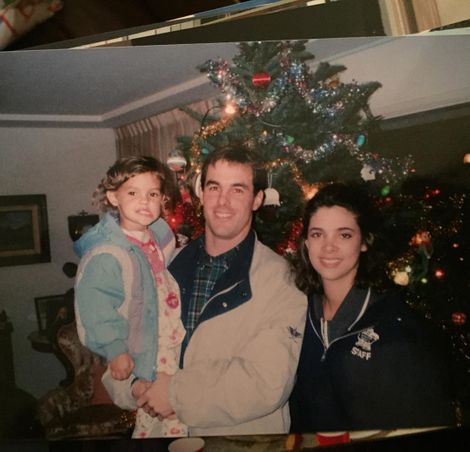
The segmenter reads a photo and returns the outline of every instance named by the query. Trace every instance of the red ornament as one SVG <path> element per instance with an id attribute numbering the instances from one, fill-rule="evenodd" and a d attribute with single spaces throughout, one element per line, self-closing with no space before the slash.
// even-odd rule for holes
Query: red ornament
<path id="1" fill-rule="evenodd" d="M 276 245 L 275 251 L 279 254 L 283 256 L 290 255 L 297 251 L 297 242 L 302 232 L 303 226 L 301 219 L 297 219 L 292 222 L 290 229 L 286 238 Z"/>
<path id="2" fill-rule="evenodd" d="M 464 325 L 466 322 L 466 314 L 463 312 L 453 312 L 451 316 L 452 321 L 455 325 L 460 326 Z"/>
<path id="3" fill-rule="evenodd" d="M 253 74 L 252 78 L 252 82 L 253 86 L 257 88 L 261 87 L 263 88 L 267 87 L 270 83 L 271 81 L 271 77 L 268 73 L 264 72 L 261 72 Z"/>
<path id="4" fill-rule="evenodd" d="M 192 201 L 191 196 L 188 190 L 185 189 L 180 191 L 183 203 L 188 203 L 192 204 Z"/>

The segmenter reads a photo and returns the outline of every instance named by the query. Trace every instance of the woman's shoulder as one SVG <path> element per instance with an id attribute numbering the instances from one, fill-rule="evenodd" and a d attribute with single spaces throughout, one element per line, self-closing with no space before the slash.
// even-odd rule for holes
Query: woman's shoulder
<path id="1" fill-rule="evenodd" d="M 433 323 L 432 319 L 427 319 L 424 314 L 411 305 L 411 296 L 409 292 L 400 288 L 391 289 L 379 295 L 374 307 L 377 316 L 385 322 L 392 323 L 397 332 L 407 332 L 407 334 L 416 338 L 422 338 L 426 340 L 440 337 L 441 333 L 437 326 Z"/>

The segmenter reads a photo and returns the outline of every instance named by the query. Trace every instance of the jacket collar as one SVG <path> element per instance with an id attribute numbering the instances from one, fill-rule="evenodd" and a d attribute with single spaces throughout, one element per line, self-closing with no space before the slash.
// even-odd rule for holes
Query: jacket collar
<path id="1" fill-rule="evenodd" d="M 214 288 L 214 293 L 221 289 L 231 286 L 231 285 L 244 280 L 248 281 L 248 288 L 249 286 L 249 272 L 252 260 L 254 249 L 255 239 L 256 237 L 254 231 L 250 231 L 245 239 L 238 245 L 238 251 L 232 258 L 229 271 L 225 272 L 216 284 Z M 250 297 L 251 295 L 251 289 L 250 291 Z"/>
<path id="2" fill-rule="evenodd" d="M 79 240 L 74 243 L 74 249 L 78 256 L 81 257 L 92 248 L 105 242 L 114 244 L 125 249 L 130 249 L 134 246 L 126 237 L 119 225 L 117 218 L 109 212 L 104 215 L 100 221 L 82 236 Z M 174 236 L 168 224 L 161 218 L 150 225 L 149 229 L 153 234 L 156 241 L 164 253 L 167 260 L 170 258 L 174 248 Z"/>
<path id="3" fill-rule="evenodd" d="M 351 331 L 357 324 L 361 324 L 361 321 L 367 310 L 375 299 L 370 289 L 363 289 L 356 287 L 352 287 L 339 307 L 335 315 L 328 323 L 329 337 L 334 338 L 339 337 Z M 311 313 L 318 327 L 323 314 L 322 296 L 314 294 L 312 298 Z"/>
<path id="4" fill-rule="evenodd" d="M 185 285 L 189 290 L 191 289 L 196 265 L 201 262 L 204 256 L 204 235 L 192 241 L 181 250 L 170 265 L 169 270 L 181 285 Z M 223 284 L 224 287 L 232 283 L 248 277 L 250 267 L 253 255 L 256 236 L 252 229 L 243 241 L 238 245 L 239 249 L 237 253 L 233 256 L 230 267 L 230 271 L 226 272 L 216 285 L 216 288 Z"/>
<path id="5" fill-rule="evenodd" d="M 213 294 L 218 292 L 239 282 L 244 280 L 244 291 L 251 298 L 251 291 L 249 283 L 249 272 L 253 256 L 256 238 L 254 231 L 250 231 L 246 238 L 239 244 L 239 250 L 232 258 L 229 271 L 225 272 L 214 287 Z M 203 259 L 204 247 L 204 237 L 201 236 L 184 247 L 176 256 L 168 268 L 179 284 L 182 291 L 183 298 L 190 296 L 192 289 L 196 267 Z"/>
<path id="6" fill-rule="evenodd" d="M 400 291 L 394 288 L 389 289 L 382 293 L 371 291 L 370 299 L 366 301 L 368 289 L 353 287 L 347 295 L 332 321 L 329 321 L 328 328 L 336 330 L 339 335 L 346 334 L 350 331 L 356 331 L 379 321 L 383 318 L 387 318 L 400 310 L 402 298 Z M 321 296 L 314 294 L 309 297 L 309 318 L 316 330 L 320 332 L 320 319 L 323 315 Z"/>

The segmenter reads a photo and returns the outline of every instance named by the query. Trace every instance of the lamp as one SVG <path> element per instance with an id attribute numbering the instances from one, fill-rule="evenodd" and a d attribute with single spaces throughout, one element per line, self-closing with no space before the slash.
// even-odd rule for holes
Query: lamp
<path id="1" fill-rule="evenodd" d="M 70 237 L 74 241 L 78 240 L 83 234 L 99 221 L 99 215 L 95 214 L 90 214 L 83 210 L 76 215 L 68 216 L 68 228 Z"/>

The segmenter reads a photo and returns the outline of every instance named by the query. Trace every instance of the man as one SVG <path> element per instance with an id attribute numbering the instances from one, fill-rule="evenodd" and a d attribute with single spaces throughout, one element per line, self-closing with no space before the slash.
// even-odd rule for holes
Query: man
<path id="1" fill-rule="evenodd" d="M 252 152 L 231 146 L 212 152 L 205 160 L 201 175 L 201 199 L 205 220 L 205 231 L 203 236 L 187 245 L 174 259 L 169 269 L 180 286 L 182 302 L 182 319 L 187 332 L 182 351 L 182 368 L 173 376 L 164 375 L 156 380 L 147 392 L 137 399 L 137 404 L 153 415 L 167 417 L 173 413 L 189 427 L 191 436 L 282 433 L 288 432 L 290 423 L 287 401 L 293 385 L 305 322 L 306 298 L 290 280 L 286 261 L 258 241 L 252 227 L 253 212 L 262 205 L 265 185 L 265 173 Z"/>

